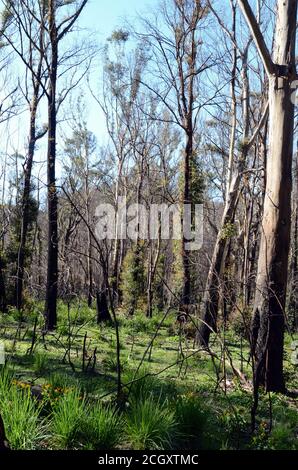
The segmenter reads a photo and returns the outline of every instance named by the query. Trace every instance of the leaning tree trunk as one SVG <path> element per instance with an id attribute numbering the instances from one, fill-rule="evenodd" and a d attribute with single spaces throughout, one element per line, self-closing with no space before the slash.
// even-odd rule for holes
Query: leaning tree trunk
<path id="1" fill-rule="evenodd" d="M 248 151 L 253 144 L 258 133 L 264 122 L 267 115 L 267 106 L 260 122 L 251 139 L 248 139 L 249 127 L 249 84 L 247 72 L 247 57 L 249 42 L 243 55 L 243 66 L 242 70 L 243 84 L 243 135 L 242 150 L 238 158 L 237 166 L 232 179 L 227 181 L 227 194 L 223 213 L 221 221 L 221 227 L 218 233 L 208 274 L 203 301 L 203 311 L 201 317 L 201 321 L 197 336 L 197 342 L 203 346 L 208 346 L 211 332 L 216 330 L 217 319 L 218 315 L 220 291 L 221 277 L 224 268 L 226 257 L 228 243 L 229 241 L 224 233 L 227 226 L 233 222 L 237 204 L 240 185 L 242 178 L 243 171 L 245 167 Z M 232 130 L 231 141 L 235 136 L 235 132 Z M 230 145 L 233 150 L 235 145 L 232 141 Z M 228 165 L 231 166 L 231 161 Z"/>
<path id="2" fill-rule="evenodd" d="M 221 229 L 219 230 L 213 253 L 206 284 L 203 302 L 203 312 L 201 316 L 201 321 L 197 336 L 197 342 L 203 346 L 208 346 L 211 332 L 216 330 L 219 303 L 220 283 L 221 275 L 225 259 L 225 255 L 228 241 L 223 232 L 226 226 L 234 220 L 234 216 L 238 195 L 239 188 L 242 177 L 242 173 L 245 159 L 242 154 L 240 161 L 239 159 L 238 169 L 231 183 L 228 198 L 224 210 L 221 222 Z"/>
<path id="3" fill-rule="evenodd" d="M 252 351 L 255 357 L 254 378 L 256 386 L 263 385 L 267 391 L 283 392 L 285 388 L 283 373 L 283 354 L 285 315 L 285 309 L 291 225 L 292 156 L 293 148 L 294 107 L 292 100 L 293 93 L 292 82 L 296 78 L 295 67 L 295 47 L 297 4 L 297 0 L 279 0 L 277 14 L 273 63 L 269 64 L 269 107 L 270 111 L 269 130 L 269 152 L 267 166 L 267 176 L 261 237 L 256 285 L 256 293 L 252 326 Z"/>

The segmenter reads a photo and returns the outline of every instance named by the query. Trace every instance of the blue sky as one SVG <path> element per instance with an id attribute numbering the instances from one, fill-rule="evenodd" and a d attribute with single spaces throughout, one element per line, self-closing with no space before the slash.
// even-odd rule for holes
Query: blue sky
<path id="1" fill-rule="evenodd" d="M 131 24 L 140 12 L 147 12 L 159 2 L 159 0 L 89 0 L 79 19 L 79 27 L 85 30 L 80 33 L 84 37 L 89 31 L 96 41 L 98 46 L 103 45 L 114 30 L 121 27 L 125 28 L 126 18 Z M 85 97 L 87 108 L 87 113 L 88 125 L 91 131 L 95 133 L 99 143 L 103 143 L 107 135 L 105 128 L 105 119 L 98 105 L 88 94 Z M 101 68 L 100 60 L 96 60 L 92 73 L 90 77 L 90 81 L 93 91 L 98 95 L 100 88 L 100 66 Z M 99 67 L 98 72 L 96 67 Z"/>
<path id="2" fill-rule="evenodd" d="M 78 27 L 84 30 L 78 33 L 83 40 L 89 35 L 99 48 L 105 43 L 107 39 L 115 29 L 121 27 L 125 28 L 125 17 L 132 23 L 137 14 L 152 8 L 160 1 L 158 0 L 89 0 L 78 21 Z M 73 99 L 82 89 L 85 95 L 86 109 L 86 116 L 89 129 L 97 136 L 99 146 L 105 144 L 108 136 L 107 135 L 105 124 L 105 119 L 98 105 L 89 93 L 87 85 L 85 81 L 74 93 Z M 14 119 L 11 124 L 10 131 L 5 133 L 10 135 L 10 141 L 7 143 L 12 153 L 17 152 L 23 155 L 26 151 L 25 148 L 27 144 L 27 129 L 28 115 L 24 113 Z M 90 81 L 93 90 L 96 95 L 100 94 L 101 86 L 100 80 L 101 74 L 100 51 L 97 58 L 99 59 L 94 61 L 94 66 L 91 72 Z M 39 142 L 36 158 L 36 174 L 41 170 L 40 177 L 44 180 L 46 168 L 45 164 L 46 138 Z M 60 131 L 68 133 L 72 131 L 64 123 L 60 123 L 58 130 L 58 150 L 61 150 L 61 135 Z M 41 116 L 40 123 L 46 122 L 46 111 L 43 105 L 40 112 Z M 58 151 L 57 172 L 60 175 L 60 157 Z M 62 108 L 58 119 L 64 119 L 64 113 Z M 72 38 L 77 33 L 73 33 Z"/>
<path id="3" fill-rule="evenodd" d="M 97 32 L 100 41 L 104 41 L 111 33 L 115 27 L 123 25 L 126 16 L 131 18 L 136 17 L 136 13 L 153 6 L 156 4 L 156 0 L 89 0 L 80 20 L 80 25 Z"/>

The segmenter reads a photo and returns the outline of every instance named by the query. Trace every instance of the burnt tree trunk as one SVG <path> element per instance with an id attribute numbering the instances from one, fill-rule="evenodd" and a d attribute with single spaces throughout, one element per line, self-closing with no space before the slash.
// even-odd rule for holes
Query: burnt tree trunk
<path id="1" fill-rule="evenodd" d="M 48 201 L 48 250 L 47 273 L 46 299 L 45 308 L 46 327 L 49 331 L 55 329 L 57 322 L 57 298 L 58 276 L 58 200 L 56 184 L 56 176 L 55 172 L 56 166 L 56 139 L 57 117 L 56 94 L 58 56 L 58 36 L 56 22 L 55 18 L 56 14 L 56 9 L 55 2 L 50 0 L 49 5 L 49 28 L 51 44 L 51 58 L 49 84 L 48 109 L 48 144 L 47 167 Z"/>
<path id="2" fill-rule="evenodd" d="M 88 243 L 87 254 L 87 268 L 88 290 L 88 297 L 87 295 L 88 306 L 90 307 L 92 306 L 93 296 L 93 271 L 92 250 L 92 239 L 91 234 L 89 229 L 88 228 L 87 245 Z M 86 205 L 87 218 L 88 226 L 89 228 L 91 226 L 90 207 L 89 194 L 89 190 L 86 189 L 86 196 L 87 200 Z"/>
<path id="3" fill-rule="evenodd" d="M 107 295 L 105 290 L 100 291 L 102 292 L 97 291 L 96 296 L 96 300 L 97 318 L 97 322 L 98 324 L 106 322 L 110 322 L 112 321 L 108 305 Z"/>
<path id="4" fill-rule="evenodd" d="M 16 289 L 16 306 L 19 311 L 22 307 L 23 299 L 24 269 L 26 258 L 26 247 L 29 219 L 31 187 L 31 177 L 35 151 L 36 141 L 45 135 L 47 129 L 37 134 L 36 127 L 37 112 L 40 100 L 45 92 L 40 88 L 43 86 L 42 79 L 44 56 L 44 37 L 45 29 L 42 23 L 40 25 L 38 51 L 38 60 L 35 68 L 35 59 L 31 50 L 29 59 L 32 84 L 33 87 L 31 100 L 29 108 L 30 110 L 30 118 L 28 142 L 28 151 L 26 160 L 24 166 L 24 186 L 21 203 L 22 215 L 17 261 L 16 280 L 15 291 Z M 42 15 L 45 16 L 45 5 L 42 8 Z"/>
<path id="5" fill-rule="evenodd" d="M 184 179 L 183 200 L 183 204 L 187 205 L 191 204 L 191 182 L 192 178 L 191 169 L 191 163 L 193 156 L 193 129 L 192 114 L 191 112 L 187 118 L 187 138 L 184 157 Z M 183 287 L 181 307 L 183 311 L 184 310 L 188 313 L 189 304 L 191 303 L 191 271 L 190 254 L 186 247 L 188 240 L 183 233 L 182 245 L 181 249 L 182 259 L 183 281 Z M 191 98 L 191 103 L 193 102 L 193 98 Z M 190 93 L 192 96 L 192 89 Z"/>

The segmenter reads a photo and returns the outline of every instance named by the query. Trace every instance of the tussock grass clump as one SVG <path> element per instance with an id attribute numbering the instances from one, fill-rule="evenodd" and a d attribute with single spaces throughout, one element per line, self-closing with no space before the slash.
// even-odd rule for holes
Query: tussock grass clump
<path id="1" fill-rule="evenodd" d="M 110 405 L 104 405 L 100 403 L 90 404 L 80 394 L 78 390 L 69 390 L 57 403 L 53 410 L 52 417 L 52 428 L 53 438 L 58 448 L 65 449 L 92 449 L 96 450 L 113 448 L 120 442 L 122 433 L 122 420 L 116 409 Z"/>
<path id="2" fill-rule="evenodd" d="M 8 440 L 12 449 L 19 450 L 30 450 L 37 449 L 40 443 L 46 436 L 46 429 L 44 423 L 40 418 L 41 407 L 37 404 L 36 400 L 31 397 L 30 388 L 21 389 L 12 383 L 12 374 L 5 368 L 1 371 L 0 378 L 0 404 L 1 414 L 3 419 Z"/>
<path id="3" fill-rule="evenodd" d="M 64 327 L 66 334 L 69 328 L 69 321 L 71 329 L 74 325 L 78 326 L 82 325 L 86 325 L 90 323 L 94 320 L 95 316 L 95 311 L 87 306 L 86 302 L 78 300 L 75 300 L 69 305 L 60 301 L 58 303 L 58 311 L 59 327 Z"/>
<path id="4" fill-rule="evenodd" d="M 202 444 L 202 436 L 209 418 L 209 413 L 200 398 L 194 394 L 190 393 L 185 395 L 180 395 L 175 403 L 175 414 L 178 422 L 180 434 L 180 441 L 184 449 L 188 449 L 199 448 Z"/>
<path id="5" fill-rule="evenodd" d="M 86 404 L 84 397 L 81 397 L 79 391 L 75 389 L 70 391 L 62 396 L 58 401 L 53 410 L 52 417 L 52 432 L 55 440 L 58 447 L 67 449 L 71 448 L 80 447 L 81 424 L 87 414 Z"/>
<path id="6" fill-rule="evenodd" d="M 129 400 L 134 401 L 141 400 L 151 396 L 151 394 L 157 392 L 159 396 L 161 393 L 161 385 L 156 377 L 150 374 L 149 370 L 145 368 L 140 368 L 136 374 L 134 370 L 127 370 L 123 378 L 123 382 L 127 384 L 127 392 L 129 392 Z"/>
<path id="7" fill-rule="evenodd" d="M 38 448 L 41 440 L 46 437 L 45 427 L 43 423 L 40 419 L 40 408 L 31 397 L 30 390 L 19 391 L 14 385 L 10 391 L 9 397 L 0 400 L 2 417 L 5 423 L 7 436 L 11 447 L 14 449 L 23 450 L 32 450 Z"/>
<path id="8" fill-rule="evenodd" d="M 168 449 L 172 448 L 177 437 L 177 424 L 174 411 L 172 411 L 167 401 L 162 402 L 151 395 L 151 396 L 132 402 L 126 420 L 126 431 L 127 437 L 133 449 L 140 450 L 149 450 Z"/>
<path id="9" fill-rule="evenodd" d="M 102 361 L 102 365 L 106 371 L 115 372 L 117 371 L 117 358 L 114 356 L 116 355 L 111 355 L 104 357 Z M 121 370 L 123 370 L 123 367 L 121 363 Z"/>
<path id="10" fill-rule="evenodd" d="M 123 419 L 114 406 L 110 405 L 104 405 L 99 403 L 89 409 L 88 418 L 85 420 L 83 429 L 85 444 L 85 448 L 96 450 L 106 450 L 115 448 L 122 441 L 123 427 Z"/>
<path id="11" fill-rule="evenodd" d="M 52 372 L 54 373 L 50 374 L 48 382 L 54 388 L 62 388 L 64 389 L 69 388 L 73 386 L 78 386 L 78 380 L 64 373 L 58 372 Z"/>
<path id="12" fill-rule="evenodd" d="M 36 375 L 43 375 L 48 368 L 49 366 L 49 361 L 48 356 L 44 353 L 36 352 L 34 356 L 34 358 L 33 369 Z"/>

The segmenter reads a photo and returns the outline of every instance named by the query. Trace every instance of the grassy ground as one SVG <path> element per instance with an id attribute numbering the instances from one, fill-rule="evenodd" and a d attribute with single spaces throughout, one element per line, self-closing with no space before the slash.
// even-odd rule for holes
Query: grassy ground
<path id="1" fill-rule="evenodd" d="M 69 308 L 62 302 L 59 306 L 58 330 L 54 333 L 42 335 L 42 316 L 38 304 L 33 304 L 21 323 L 17 312 L 13 311 L 1 317 L 0 339 L 5 343 L 7 366 L 1 370 L 0 393 L 0 410 L 6 425 L 9 440 L 14 448 L 29 449 L 35 448 L 62 449 L 107 449 L 116 448 L 139 449 L 165 449 L 169 448 L 190 449 L 298 449 L 297 400 L 275 394 L 261 396 L 257 418 L 258 430 L 252 435 L 250 425 L 250 412 L 252 400 L 248 346 L 231 328 L 227 331 L 225 341 L 230 357 L 226 354 L 223 362 L 222 341 L 214 337 L 211 347 L 214 357 L 195 349 L 193 339 L 195 328 L 189 324 L 181 335 L 174 314 L 168 315 L 158 330 L 163 314 L 156 312 L 152 319 L 146 319 L 141 311 L 132 318 L 126 318 L 123 312 L 118 312 L 120 326 L 122 393 L 120 406 L 116 406 L 117 374 L 115 330 L 113 326 L 96 326 L 95 311 L 78 304 Z M 286 336 L 285 371 L 288 389 L 298 389 L 297 368 L 291 362 L 291 345 L 293 338 Z M 244 380 L 239 381 L 232 369 L 242 372 Z M 36 337 L 33 342 L 35 317 L 37 320 Z"/>

